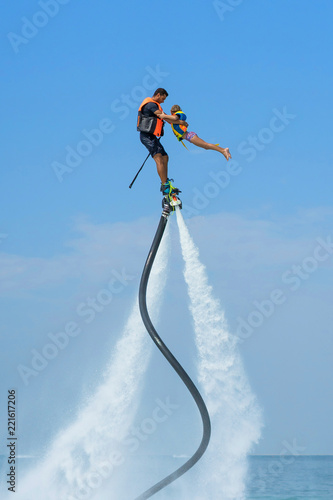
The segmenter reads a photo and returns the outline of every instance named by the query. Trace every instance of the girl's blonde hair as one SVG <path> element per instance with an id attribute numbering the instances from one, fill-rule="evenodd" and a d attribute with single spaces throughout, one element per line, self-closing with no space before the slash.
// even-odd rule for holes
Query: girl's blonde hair
<path id="1" fill-rule="evenodd" d="M 178 111 L 181 111 L 181 109 L 179 105 L 173 105 L 171 108 L 171 112 L 172 114 Z"/>

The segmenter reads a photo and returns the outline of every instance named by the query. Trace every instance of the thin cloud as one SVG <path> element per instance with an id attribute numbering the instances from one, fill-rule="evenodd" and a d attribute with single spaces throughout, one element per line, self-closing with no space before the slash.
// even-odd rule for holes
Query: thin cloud
<path id="1" fill-rule="evenodd" d="M 125 267 L 129 272 L 140 272 L 146 255 L 155 231 L 155 222 L 153 218 L 110 224 L 95 224 L 82 216 L 73 222 L 73 238 L 65 243 L 63 254 L 42 258 L 26 257 L 22 255 L 0 254 L 0 293 L 4 295 L 60 286 L 73 279 L 90 284 L 101 283 L 112 269 L 120 270 Z M 329 223 L 333 212 L 331 208 L 320 207 L 297 212 L 289 216 L 273 220 L 233 213 L 222 213 L 206 216 L 194 217 L 187 222 L 196 243 L 207 258 L 210 268 L 227 272 L 254 269 L 264 272 L 268 268 L 286 266 L 299 260 L 310 254 L 316 243 L 316 236 L 329 236 Z M 322 265 L 332 266 L 331 260 Z"/>

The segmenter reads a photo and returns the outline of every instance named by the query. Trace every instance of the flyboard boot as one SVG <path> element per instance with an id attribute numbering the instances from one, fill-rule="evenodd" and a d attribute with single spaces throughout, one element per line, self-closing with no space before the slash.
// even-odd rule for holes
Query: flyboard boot
<path id="1" fill-rule="evenodd" d="M 176 188 L 171 184 L 171 180 L 173 183 L 173 179 L 167 179 L 167 182 L 163 184 L 162 182 L 160 190 L 161 191 L 163 196 L 162 202 L 162 206 L 165 210 L 167 206 L 168 212 L 175 211 L 176 206 L 179 206 L 180 210 L 182 207 L 182 203 L 178 196 L 181 191 L 177 188 Z"/>

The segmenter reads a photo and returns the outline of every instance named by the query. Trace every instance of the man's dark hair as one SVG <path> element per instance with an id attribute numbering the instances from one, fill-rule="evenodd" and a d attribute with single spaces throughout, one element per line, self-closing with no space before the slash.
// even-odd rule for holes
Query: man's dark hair
<path id="1" fill-rule="evenodd" d="M 164 95 L 167 97 L 168 96 L 168 92 L 163 88 L 160 88 L 156 89 L 156 90 L 153 95 L 153 97 L 157 95 L 157 94 Z"/>

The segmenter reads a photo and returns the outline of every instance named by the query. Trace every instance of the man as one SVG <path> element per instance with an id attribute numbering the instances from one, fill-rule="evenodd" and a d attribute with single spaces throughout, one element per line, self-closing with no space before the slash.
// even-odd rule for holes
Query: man
<path id="1" fill-rule="evenodd" d="M 156 164 L 158 174 L 161 180 L 161 190 L 164 195 L 170 194 L 173 188 L 168 177 L 168 156 L 159 139 L 163 134 L 164 121 L 173 124 L 188 125 L 184 120 L 180 120 L 178 116 L 174 115 L 168 115 L 163 112 L 161 105 L 165 100 L 168 95 L 167 91 L 162 88 L 158 88 L 154 93 L 152 98 L 148 97 L 141 104 L 138 111 L 138 115 L 137 130 L 140 131 L 140 140 L 150 153 Z"/>

